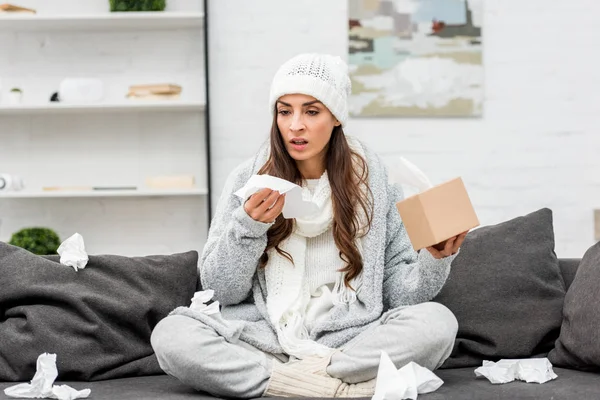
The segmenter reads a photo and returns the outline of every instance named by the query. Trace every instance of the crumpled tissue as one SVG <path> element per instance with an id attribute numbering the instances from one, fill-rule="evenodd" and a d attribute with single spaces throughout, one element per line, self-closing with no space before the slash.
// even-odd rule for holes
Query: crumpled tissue
<path id="1" fill-rule="evenodd" d="M 210 290 L 196 292 L 191 300 L 191 304 L 189 307 L 189 309 L 209 315 L 219 313 L 219 303 L 220 302 L 216 301 L 208 305 L 204 304 L 211 300 L 214 295 L 214 290 Z"/>
<path id="2" fill-rule="evenodd" d="M 63 400 L 72 400 L 80 398 L 87 398 L 91 392 L 90 388 L 78 391 L 67 385 L 53 385 L 54 382 L 58 375 L 56 364 L 56 354 L 43 353 L 38 357 L 36 365 L 37 370 L 33 378 L 30 383 L 23 383 L 9 387 L 4 390 L 5 394 L 10 397 L 21 398 L 49 398 Z"/>
<path id="3" fill-rule="evenodd" d="M 245 186 L 234 193 L 244 201 L 257 192 L 265 188 L 279 191 L 280 194 L 286 194 L 285 202 L 282 213 L 286 219 L 307 217 L 314 214 L 319 210 L 317 205 L 310 201 L 305 201 L 302 196 L 302 191 L 301 187 L 293 183 L 283 179 L 268 175 L 253 175 L 248 181 Z"/>
<path id="4" fill-rule="evenodd" d="M 371 400 L 388 400 L 417 399 L 418 394 L 423 394 L 432 392 L 438 389 L 444 382 L 431 371 L 421 366 L 414 362 L 411 362 L 399 369 L 396 368 L 386 352 L 382 352 L 376 382 L 375 392 Z"/>
<path id="5" fill-rule="evenodd" d="M 61 244 L 57 250 L 57 252 L 60 256 L 60 264 L 71 266 L 76 270 L 85 268 L 88 261 L 88 255 L 85 250 L 84 242 L 82 237 L 79 233 L 75 233 Z"/>
<path id="6" fill-rule="evenodd" d="M 530 383 L 544 383 L 559 377 L 554 373 L 551 362 L 546 358 L 535 358 L 533 359 L 503 359 L 497 362 L 483 361 L 483 365 L 475 370 L 475 375 L 478 377 L 483 376 L 489 380 L 492 384 L 501 384 L 511 382 L 515 380 L 521 380 Z"/>

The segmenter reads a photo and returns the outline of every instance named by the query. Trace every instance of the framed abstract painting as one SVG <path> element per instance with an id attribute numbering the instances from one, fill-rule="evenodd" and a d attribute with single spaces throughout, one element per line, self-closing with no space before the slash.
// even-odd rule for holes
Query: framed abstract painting
<path id="1" fill-rule="evenodd" d="M 482 115 L 483 92 L 482 37 L 482 0 L 349 0 L 349 48 L 348 61 L 352 83 L 352 93 L 350 97 L 350 115 L 355 117 L 477 117 Z"/>

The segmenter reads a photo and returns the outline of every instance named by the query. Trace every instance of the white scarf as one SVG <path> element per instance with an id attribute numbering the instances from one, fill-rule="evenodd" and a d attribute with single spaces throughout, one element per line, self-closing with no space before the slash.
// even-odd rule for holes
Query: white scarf
<path id="1" fill-rule="evenodd" d="M 294 263 L 282 256 L 274 249 L 270 249 L 268 263 L 265 269 L 265 275 L 268 295 L 266 303 L 269 317 L 276 329 L 279 342 L 286 353 L 301 359 L 310 356 L 325 356 L 332 352 L 329 348 L 310 339 L 304 323 L 306 308 L 311 298 L 308 286 L 305 282 L 305 266 L 307 239 L 318 236 L 331 228 L 333 223 L 333 212 L 330 186 L 327 171 L 319 179 L 313 195 L 307 187 L 302 187 L 302 195 L 304 200 L 312 201 L 318 205 L 319 212 L 307 219 L 296 219 L 294 231 L 288 238 L 279 244 L 279 248 L 292 256 Z M 333 293 L 333 305 L 350 304 L 354 302 L 362 284 L 362 274 L 352 280 L 351 285 L 354 289 L 347 288 L 344 282 L 344 274 L 338 271 Z M 356 241 L 358 249 L 362 253 L 361 239 Z M 363 156 L 361 148 L 359 154 Z"/>

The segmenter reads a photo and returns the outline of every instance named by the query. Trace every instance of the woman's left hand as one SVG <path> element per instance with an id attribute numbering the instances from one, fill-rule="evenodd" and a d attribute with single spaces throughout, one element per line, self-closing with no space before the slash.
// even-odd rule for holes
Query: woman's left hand
<path id="1" fill-rule="evenodd" d="M 426 248 L 431 253 L 434 258 L 439 259 L 453 255 L 457 253 L 465 238 L 468 232 L 468 230 L 458 235 L 432 246 Z"/>

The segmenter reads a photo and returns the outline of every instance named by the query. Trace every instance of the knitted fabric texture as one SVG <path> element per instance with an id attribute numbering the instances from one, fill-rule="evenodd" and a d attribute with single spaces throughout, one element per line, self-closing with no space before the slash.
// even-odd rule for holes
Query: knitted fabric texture
<path id="1" fill-rule="evenodd" d="M 348 115 L 347 99 L 351 91 L 351 83 L 348 73 L 348 67 L 340 57 L 323 54 L 300 54 L 283 64 L 276 73 L 271 85 L 269 103 L 271 113 L 275 113 L 275 103 L 282 96 L 289 94 L 303 94 L 312 96 L 323 103 L 342 125 L 346 126 Z"/>
<path id="2" fill-rule="evenodd" d="M 339 254 L 339 250 L 336 245 L 333 235 L 333 229 L 331 228 L 324 233 L 312 238 L 307 238 L 306 265 L 305 277 L 311 296 L 316 295 L 320 287 L 335 282 L 337 271 L 343 267 L 344 263 Z M 321 179 L 306 179 L 306 186 L 312 195 Z"/>
<path id="3" fill-rule="evenodd" d="M 279 244 L 281 250 L 291 255 L 294 261 L 292 263 L 273 249 L 269 251 L 269 260 L 265 269 L 266 287 L 269 294 L 266 300 L 267 308 L 270 320 L 275 328 L 279 342 L 286 353 L 302 359 L 308 356 L 316 355 L 323 356 L 332 350 L 309 339 L 307 330 L 304 324 L 305 311 L 310 299 L 310 292 L 305 278 L 306 258 L 306 240 L 311 237 L 315 237 L 325 232 L 331 227 L 333 220 L 333 213 L 331 201 L 331 191 L 326 173 L 321 178 L 320 182 L 315 191 L 315 196 L 310 196 L 308 188 L 303 188 L 303 198 L 311 197 L 314 202 L 318 205 L 320 211 L 309 219 L 303 220 L 297 219 L 294 230 L 290 236 Z"/>
<path id="4" fill-rule="evenodd" d="M 335 306 L 310 330 L 310 339 L 330 348 L 339 348 L 368 328 L 378 324 L 397 308 L 429 301 L 437 295 L 447 279 L 454 256 L 436 260 L 426 249 L 417 253 L 413 249 L 396 207 L 396 203 L 404 198 L 399 186 L 389 184 L 386 168 L 377 154 L 362 145 L 369 170 L 369 187 L 373 194 L 373 215 L 371 228 L 363 239 L 363 255 L 362 287 L 355 302 Z M 268 292 L 265 277 L 266 268 L 258 268 L 259 261 L 267 245 L 267 231 L 272 225 L 253 220 L 245 211 L 241 199 L 234 195 L 266 162 L 270 150 L 267 143 L 255 156 L 235 169 L 228 178 L 219 201 L 201 257 L 199 272 L 203 290 L 214 289 L 214 298 L 222 305 L 221 313 L 209 316 L 202 313 L 193 313 L 186 307 L 177 308 L 173 313 L 187 315 L 215 328 L 224 339 L 231 342 L 241 340 L 269 353 L 283 353 L 266 307 Z"/>
<path id="5" fill-rule="evenodd" d="M 336 271 L 344 266 L 344 262 L 339 255 L 339 250 L 336 245 L 333 235 L 333 229 L 331 229 L 316 237 L 307 239 L 306 267 L 306 271 L 305 275 L 311 296 L 322 286 L 336 281 Z"/>
<path id="6" fill-rule="evenodd" d="M 309 339 L 309 334 L 306 324 L 306 311 L 311 299 L 310 286 L 306 274 L 307 265 L 306 261 L 308 238 L 315 238 L 330 230 L 333 223 L 333 209 L 328 175 L 326 171 L 321 177 L 312 194 L 308 187 L 302 187 L 302 193 L 304 200 L 309 200 L 318 205 L 320 212 L 313 216 L 305 218 L 297 218 L 294 231 L 290 237 L 280 243 L 279 247 L 284 252 L 292 256 L 293 263 L 273 249 L 269 250 L 269 260 L 265 270 L 267 289 L 269 295 L 267 299 L 267 308 L 271 322 L 275 326 L 279 341 L 286 353 L 301 359 L 315 355 L 324 356 L 329 353 L 330 349 Z M 348 305 L 356 301 L 356 292 L 344 285 L 344 275 L 338 271 L 331 302 L 336 305 L 343 304 Z M 359 292 L 362 281 L 360 276 L 351 282 L 353 288 Z M 357 247 L 362 250 L 361 239 L 357 239 Z M 357 152 L 361 155 L 362 149 L 355 147 Z M 328 269 L 333 266 L 323 266 Z M 362 225 L 367 224 L 362 220 Z"/>

